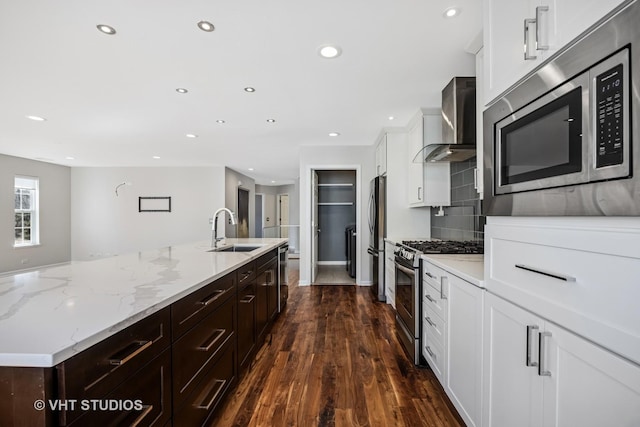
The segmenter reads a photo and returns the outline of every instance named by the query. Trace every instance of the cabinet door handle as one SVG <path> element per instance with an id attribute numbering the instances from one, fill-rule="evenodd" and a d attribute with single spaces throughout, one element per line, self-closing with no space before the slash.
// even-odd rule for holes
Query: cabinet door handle
<path id="1" fill-rule="evenodd" d="M 528 18 L 524 20 L 524 60 L 534 60 L 538 57 L 535 55 L 529 55 L 530 49 L 530 40 L 529 42 L 530 35 L 529 26 L 536 23 L 536 19 Z"/>
<path id="2" fill-rule="evenodd" d="M 421 196 L 422 188 L 423 187 L 418 187 L 417 192 L 418 200 L 421 201 L 422 199 L 422 194 Z"/>
<path id="3" fill-rule="evenodd" d="M 219 379 L 214 379 L 213 383 L 209 389 L 205 394 L 200 404 L 196 405 L 196 409 L 203 409 L 207 411 L 211 408 L 217 399 L 217 398 L 223 389 L 227 381 Z M 204 401 L 209 395 L 213 396 L 205 403 Z"/>
<path id="4" fill-rule="evenodd" d="M 250 303 L 256 298 L 255 295 L 249 295 L 239 301 L 241 303 Z"/>
<path id="5" fill-rule="evenodd" d="M 435 324 L 430 318 L 431 317 L 426 317 L 426 319 L 425 319 L 429 324 L 430 325 L 435 328 L 436 325 Z"/>
<path id="6" fill-rule="evenodd" d="M 526 349 L 526 367 L 533 367 L 538 366 L 538 362 L 532 362 L 532 343 L 533 331 L 539 330 L 539 327 L 536 325 L 527 325 Z"/>
<path id="7" fill-rule="evenodd" d="M 429 277 L 434 280 L 437 280 L 437 277 L 427 271 L 423 272 Z"/>
<path id="8" fill-rule="evenodd" d="M 444 276 L 443 275 L 440 279 L 440 295 L 442 300 L 444 300 L 448 299 L 447 295 L 444 293 L 444 289 L 445 283 L 448 284 L 448 277 Z"/>
<path id="9" fill-rule="evenodd" d="M 435 354 L 433 352 L 430 348 L 431 347 L 427 346 L 425 348 L 429 355 L 433 358 L 435 358 Z"/>
<path id="10" fill-rule="evenodd" d="M 132 343 L 124 349 L 118 353 L 112 356 L 109 360 L 110 365 L 120 366 L 123 365 L 135 357 L 154 343 L 150 340 L 139 340 Z M 124 357 L 120 357 L 120 353 L 125 353 Z"/>
<path id="11" fill-rule="evenodd" d="M 529 266 L 521 264 L 516 264 L 515 267 L 521 269 L 542 275 L 543 275 L 568 282 L 575 282 L 577 278 L 570 276 L 566 275 L 545 270 L 536 268 Z"/>
<path id="12" fill-rule="evenodd" d="M 539 335 L 539 359 L 538 372 L 539 376 L 551 376 L 551 372 L 546 369 L 546 338 L 553 335 L 549 332 L 540 332 Z"/>
<path id="13" fill-rule="evenodd" d="M 223 337 L 226 331 L 225 329 L 217 329 L 215 330 L 214 331 L 215 337 L 206 345 L 202 345 L 196 348 L 198 349 L 196 350 L 208 352 L 215 344 L 217 342 Z"/>
<path id="14" fill-rule="evenodd" d="M 542 36 L 541 38 L 542 33 L 541 26 L 542 28 L 541 21 L 541 16 L 542 12 L 549 12 L 549 6 L 537 6 L 536 9 L 536 20 L 535 18 L 536 26 L 536 50 L 548 50 L 550 45 L 541 43 Z"/>
<path id="15" fill-rule="evenodd" d="M 197 302 L 198 305 L 202 305 L 207 306 L 209 305 L 222 296 L 226 291 L 226 289 L 224 290 L 217 290 L 212 293 L 206 300 L 200 301 Z"/>
<path id="16" fill-rule="evenodd" d="M 144 405 L 141 407 L 145 410 L 132 422 L 131 427 L 137 427 L 143 420 L 148 414 L 150 414 L 153 409 L 153 405 Z"/>
<path id="17" fill-rule="evenodd" d="M 433 303 L 437 302 L 428 294 L 426 296 L 427 300 L 428 300 Z"/>

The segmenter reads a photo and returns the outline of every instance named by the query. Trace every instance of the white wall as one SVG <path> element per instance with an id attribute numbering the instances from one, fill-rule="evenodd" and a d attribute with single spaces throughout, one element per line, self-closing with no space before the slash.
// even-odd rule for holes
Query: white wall
<path id="1" fill-rule="evenodd" d="M 388 129 L 387 138 L 387 237 L 398 240 L 407 239 L 428 239 L 431 235 L 431 219 L 429 207 L 409 208 L 407 191 L 408 171 L 407 163 L 409 155 L 408 150 L 408 138 L 404 129 Z"/>
<path id="2" fill-rule="evenodd" d="M 357 233 L 358 237 L 356 245 L 357 258 L 356 281 L 359 284 L 371 284 L 370 261 L 365 249 L 369 246 L 369 234 L 366 227 L 367 221 L 367 205 L 369 194 L 369 183 L 375 175 L 375 148 L 372 144 L 367 146 L 304 146 L 300 147 L 300 253 L 300 285 L 310 285 L 311 253 L 311 170 L 316 169 L 353 169 L 357 171 Z"/>
<path id="3" fill-rule="evenodd" d="M 0 225 L 0 272 L 10 271 L 63 262 L 70 260 L 71 254 L 70 227 L 70 168 L 52 164 L 15 157 L 0 154 Z M 40 245 L 31 247 L 14 248 L 14 179 L 16 175 L 25 175 L 39 178 L 40 234 Z"/>
<path id="4" fill-rule="evenodd" d="M 211 227 L 209 220 L 216 208 L 224 206 L 224 184 L 225 178 L 224 167 L 171 167 L 145 168 L 126 167 L 122 168 L 71 168 L 71 210 L 72 226 L 71 230 L 72 258 L 82 260 L 194 241 L 211 239 Z M 168 213 L 162 212 L 138 212 L 138 200 L 140 197 L 171 196 L 172 211 Z M 116 186 L 123 182 L 132 182 L 131 186 L 121 186 L 117 197 L 115 193 Z"/>

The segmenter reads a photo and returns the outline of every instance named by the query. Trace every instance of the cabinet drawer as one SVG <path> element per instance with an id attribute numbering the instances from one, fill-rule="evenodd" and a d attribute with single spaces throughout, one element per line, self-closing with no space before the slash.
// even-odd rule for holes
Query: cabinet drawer
<path id="1" fill-rule="evenodd" d="M 227 393 L 229 389 L 236 381 L 236 356 L 235 345 L 230 342 L 224 348 L 223 353 L 218 361 L 208 370 L 202 374 L 202 378 L 198 385 L 187 397 L 182 407 L 174 415 L 174 426 L 198 426 L 203 425 L 219 405 Z"/>
<path id="2" fill-rule="evenodd" d="M 426 261 L 422 261 L 422 271 L 423 281 L 429 285 L 436 291 L 441 293 L 441 279 L 443 276 L 447 276 L 447 272 L 444 270 Z"/>
<path id="3" fill-rule="evenodd" d="M 444 319 L 446 315 L 446 300 L 442 299 L 442 296 L 439 290 L 436 290 L 432 287 L 425 281 L 423 281 L 423 306 L 429 306 L 440 318 Z"/>
<path id="4" fill-rule="evenodd" d="M 259 273 L 267 268 L 269 264 L 273 262 L 277 262 L 278 253 L 276 248 L 273 250 L 257 259 L 256 264 L 257 269 L 258 273 Z"/>
<path id="5" fill-rule="evenodd" d="M 487 290 L 570 330 L 640 364 L 640 311 L 637 306 L 640 290 L 638 283 L 640 276 L 640 251 L 637 243 L 640 239 L 639 233 L 629 232 L 578 230 L 566 230 L 535 228 L 518 231 L 517 235 L 491 227 L 489 237 L 489 258 Z"/>
<path id="6" fill-rule="evenodd" d="M 241 369 L 248 365 L 254 349 L 257 337 L 255 321 L 256 317 L 256 287 L 255 283 L 247 286 L 240 291 L 238 295 L 238 323 L 237 334 L 239 365 Z"/>
<path id="7" fill-rule="evenodd" d="M 423 355 L 434 373 L 441 383 L 444 384 L 444 376 L 445 362 L 443 346 L 438 342 L 428 330 L 424 330 L 423 333 L 423 340 L 422 349 Z"/>
<path id="8" fill-rule="evenodd" d="M 213 311 L 222 304 L 235 293 L 236 281 L 236 271 L 209 284 L 174 303 L 171 307 L 173 340 L 175 340 Z"/>
<path id="9" fill-rule="evenodd" d="M 170 311 L 167 307 L 108 338 L 56 366 L 58 381 L 58 390 L 59 398 L 64 400 L 103 399 L 118 386 L 149 362 L 170 345 Z M 74 410 L 63 415 L 62 421 L 69 423 L 80 413 Z"/>
<path id="10" fill-rule="evenodd" d="M 236 305 L 235 299 L 229 299 L 225 304 L 205 318 L 195 327 L 174 343 L 172 348 L 174 365 L 173 376 L 173 399 L 178 406 L 184 397 L 198 386 L 201 379 L 199 373 L 215 363 L 222 353 L 223 348 L 228 341 L 235 347 L 234 333 L 235 329 Z"/>
<path id="11" fill-rule="evenodd" d="M 251 282 L 255 279 L 256 275 L 256 265 L 255 261 L 252 261 L 240 267 L 237 271 L 238 288 L 242 287 Z"/>
<path id="12" fill-rule="evenodd" d="M 423 311 L 423 328 L 429 332 L 434 340 L 438 342 L 438 343 L 444 349 L 444 343 L 445 323 L 443 319 L 433 311 L 432 306 L 431 308 L 428 304 Z"/>
<path id="13" fill-rule="evenodd" d="M 67 414 L 87 410 L 71 425 L 80 427 L 89 425 L 100 426 L 114 426 L 133 425 L 141 427 L 146 426 L 164 426 L 169 422 L 171 415 L 171 352 L 167 349 L 147 365 L 132 376 L 106 397 L 95 401 L 85 400 L 75 402 L 75 411 L 67 411 Z"/>

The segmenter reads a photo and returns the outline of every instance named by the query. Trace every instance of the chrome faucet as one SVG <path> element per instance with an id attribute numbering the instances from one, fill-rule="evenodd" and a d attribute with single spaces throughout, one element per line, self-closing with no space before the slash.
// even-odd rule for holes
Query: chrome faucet
<path id="1" fill-rule="evenodd" d="M 216 248 L 218 242 L 224 239 L 224 237 L 218 237 L 217 226 L 218 228 L 218 216 L 221 212 L 225 211 L 229 214 L 232 225 L 236 225 L 236 221 L 234 215 L 232 211 L 226 208 L 220 208 L 215 211 L 213 218 L 213 223 L 212 232 L 213 230 L 212 239 L 212 247 Z"/>

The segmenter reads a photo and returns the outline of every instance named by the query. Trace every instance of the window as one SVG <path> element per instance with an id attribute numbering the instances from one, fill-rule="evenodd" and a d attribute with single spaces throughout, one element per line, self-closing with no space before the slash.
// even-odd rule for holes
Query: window
<path id="1" fill-rule="evenodd" d="M 39 243 L 38 222 L 38 179 L 30 177 L 15 177 L 15 234 L 14 247 L 36 245 Z"/>

